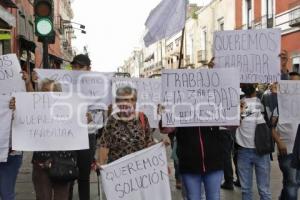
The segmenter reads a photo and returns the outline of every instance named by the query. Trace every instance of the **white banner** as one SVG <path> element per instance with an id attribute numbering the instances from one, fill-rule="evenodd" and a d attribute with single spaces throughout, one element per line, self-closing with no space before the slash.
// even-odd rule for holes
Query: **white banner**
<path id="1" fill-rule="evenodd" d="M 10 96 L 6 95 L 0 95 L 0 162 L 6 162 L 7 160 L 8 153 L 9 149 L 9 145 L 11 129 L 12 110 L 9 109 L 9 102 L 11 98 Z"/>
<path id="2" fill-rule="evenodd" d="M 46 69 L 35 69 L 40 82 L 41 80 L 46 79 L 54 80 L 60 82 L 62 86 L 63 92 L 76 93 L 83 99 L 86 101 L 91 102 L 91 104 L 95 104 L 102 109 L 106 109 L 111 103 L 111 78 L 113 77 L 113 73 L 106 73 L 83 71 L 56 70 Z"/>
<path id="3" fill-rule="evenodd" d="M 148 30 L 147 34 L 144 37 L 144 42 L 147 47 L 152 44 L 158 41 L 172 36 L 180 31 L 184 28 L 186 22 L 186 18 L 187 0 L 162 0 L 159 5 L 152 10 L 150 14 L 145 23 L 145 25 Z"/>
<path id="4" fill-rule="evenodd" d="M 4 55 L 0 56 L 0 94 L 10 94 L 13 92 L 25 92 L 26 90 L 24 81 L 22 79 L 21 69 L 17 56 L 14 54 L 6 54 L 8 55 Z"/>
<path id="5" fill-rule="evenodd" d="M 279 56 L 281 48 L 281 31 L 278 29 L 259 29 L 255 30 L 248 30 L 226 31 L 214 32 L 214 46 L 215 68 L 229 68 L 234 67 L 240 69 L 240 79 L 241 83 L 270 83 L 280 81 L 280 60 Z"/>
<path id="6" fill-rule="evenodd" d="M 16 97 L 16 108 L 12 130 L 12 145 L 14 150 L 29 151 L 54 151 L 89 149 L 88 135 L 87 120 L 86 115 L 87 111 L 87 107 L 79 97 L 73 95 L 70 99 L 67 94 L 61 93 L 35 92 L 37 93 L 17 93 L 13 95 Z"/>
<path id="7" fill-rule="evenodd" d="M 112 83 L 113 93 L 112 91 L 114 98 L 116 95 L 116 90 L 121 87 L 126 86 L 130 86 L 136 89 L 137 89 L 138 96 L 137 103 L 137 111 L 140 111 L 144 113 L 147 117 L 151 128 L 158 128 L 158 124 L 160 119 L 159 115 L 157 113 L 157 107 L 161 102 L 161 78 L 113 78 Z"/>
<path id="8" fill-rule="evenodd" d="M 279 123 L 283 124 L 286 123 L 299 123 L 300 121 L 300 81 L 279 81 L 278 98 L 279 121 Z"/>
<path id="9" fill-rule="evenodd" d="M 102 182 L 107 199 L 112 200 L 171 200 L 171 195 L 167 165 L 168 167 L 165 146 L 161 143 L 135 153 L 126 156 L 116 161 L 104 166 L 101 172 Z"/>
<path id="10" fill-rule="evenodd" d="M 162 76 L 162 99 L 165 110 L 162 116 L 163 127 L 177 127 L 200 126 L 216 126 L 239 125 L 240 121 L 239 113 L 240 105 L 239 73 L 237 69 L 231 68 L 226 69 L 207 69 L 185 70 L 164 70 Z"/>

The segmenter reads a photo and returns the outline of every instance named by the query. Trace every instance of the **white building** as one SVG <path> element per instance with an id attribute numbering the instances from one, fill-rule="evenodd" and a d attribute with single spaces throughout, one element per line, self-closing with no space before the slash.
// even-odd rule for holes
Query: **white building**
<path id="1" fill-rule="evenodd" d="M 161 70 L 166 66 L 166 62 L 165 58 L 166 50 L 165 46 L 166 46 L 165 40 L 161 40 L 153 44 L 148 47 L 144 47 L 143 50 L 144 59 L 143 62 L 143 66 L 141 70 L 141 77 L 149 77 L 156 74 L 161 74 Z"/>
<path id="2" fill-rule="evenodd" d="M 235 30 L 235 24 L 236 20 L 235 15 L 235 0 L 213 0 L 211 3 L 197 11 L 198 24 L 197 24 L 199 32 L 200 37 L 200 41 L 195 44 L 200 46 L 198 51 L 197 49 L 197 61 L 203 65 L 206 65 L 209 60 L 213 57 L 213 35 L 215 31 L 230 30 Z"/>

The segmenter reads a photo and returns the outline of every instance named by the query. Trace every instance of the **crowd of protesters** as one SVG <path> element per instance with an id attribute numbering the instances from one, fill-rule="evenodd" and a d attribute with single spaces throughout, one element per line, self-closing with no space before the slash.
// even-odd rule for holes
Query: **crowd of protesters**
<path id="1" fill-rule="evenodd" d="M 253 200 L 253 172 L 255 171 L 257 188 L 261 200 L 271 200 L 272 196 L 270 188 L 272 154 L 257 154 L 254 138 L 257 124 L 267 124 L 277 146 L 278 164 L 283 176 L 282 189 L 279 200 L 297 200 L 300 181 L 300 171 L 297 154 L 297 145 L 300 141 L 294 147 L 297 136 L 298 124 L 294 123 L 278 123 L 279 112 L 277 98 L 277 83 L 268 84 L 266 91 L 260 91 L 257 84 L 241 84 L 240 109 L 241 120 L 239 127 L 186 127 L 168 128 L 162 127 L 161 122 L 159 129 L 162 134 L 168 134 L 170 140 L 164 140 L 165 145 L 171 144 L 176 180 L 176 189 L 182 189 L 183 199 L 190 200 L 199 200 L 205 198 L 209 200 L 216 200 L 220 199 L 221 188 L 228 190 L 234 190 L 234 186 L 240 187 L 243 200 Z M 72 199 L 74 182 L 78 182 L 79 200 L 90 200 L 90 174 L 92 169 L 101 170 L 101 166 L 114 161 L 122 157 L 153 145 L 155 141 L 146 115 L 135 110 L 138 95 L 136 89 L 129 87 L 122 87 L 117 90 L 115 110 L 107 112 L 107 118 L 103 129 L 95 128 L 92 114 L 93 110 L 88 110 L 87 119 L 89 126 L 89 149 L 77 151 L 41 152 L 34 152 L 32 160 L 32 179 L 37 200 L 67 200 Z M 0 200 L 15 200 L 15 187 L 18 173 L 22 163 L 22 152 L 17 152 L 10 149 L 7 162 L 0 164 Z M 76 180 L 55 180 L 50 178 L 47 170 L 51 167 L 51 162 L 57 157 L 63 157 L 78 169 Z M 300 80 L 300 75 L 296 72 L 288 72 L 288 56 L 285 50 L 280 54 L 283 80 Z M 91 70 L 91 60 L 85 55 L 77 55 L 72 62 L 72 70 L 80 70 L 87 71 Z M 61 92 L 60 84 L 52 80 L 42 80 L 41 88 L 35 91 L 46 92 Z M 33 92 L 34 88 L 28 73 L 23 71 L 23 78 L 28 92 Z M 15 111 L 18 99 L 12 98 L 8 106 Z M 100 144 L 98 150 L 96 144 L 97 138 Z M 208 66 L 213 67 L 213 58 Z M 235 170 L 236 180 L 233 179 Z M 232 159 L 235 166 L 232 166 Z"/>

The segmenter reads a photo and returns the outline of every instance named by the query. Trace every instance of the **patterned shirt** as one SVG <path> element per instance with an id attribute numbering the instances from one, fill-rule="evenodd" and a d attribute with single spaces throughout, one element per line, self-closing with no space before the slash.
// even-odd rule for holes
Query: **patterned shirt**
<path id="1" fill-rule="evenodd" d="M 107 148 L 109 149 L 108 160 L 109 163 L 127 155 L 143 149 L 148 147 L 148 146 L 153 140 L 149 123 L 147 118 L 143 113 L 144 117 L 144 127 L 141 117 L 137 117 L 129 121 L 124 121 L 117 119 L 112 115 L 109 118 L 105 127 L 102 135 L 100 139 L 100 147 Z"/>

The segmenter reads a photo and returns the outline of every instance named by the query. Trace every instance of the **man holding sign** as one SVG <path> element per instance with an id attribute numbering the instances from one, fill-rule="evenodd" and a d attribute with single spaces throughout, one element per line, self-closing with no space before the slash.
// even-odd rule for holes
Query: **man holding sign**
<path id="1" fill-rule="evenodd" d="M 299 181 L 300 177 L 296 175 L 300 173 L 299 169 L 292 168 L 293 152 L 293 147 L 294 145 L 298 127 L 300 121 L 299 110 L 300 78 L 300 74 L 293 72 L 289 74 L 290 78 L 290 81 L 279 81 L 278 98 L 278 107 L 276 107 L 274 111 L 272 120 L 273 124 L 273 137 L 277 145 L 278 151 L 278 160 L 279 166 L 283 176 L 283 186 L 280 197 L 280 200 L 286 200 L 284 199 L 294 200 L 298 199 Z"/>
<path id="2" fill-rule="evenodd" d="M 248 30 L 226 31 L 215 32 L 214 37 L 214 52 L 216 68 L 227 68 L 234 67 L 239 69 L 240 73 L 240 79 L 241 83 L 266 83 L 277 82 L 280 78 L 280 60 L 278 56 L 280 53 L 280 49 L 281 33 L 279 29 L 263 29 L 259 30 Z"/>

